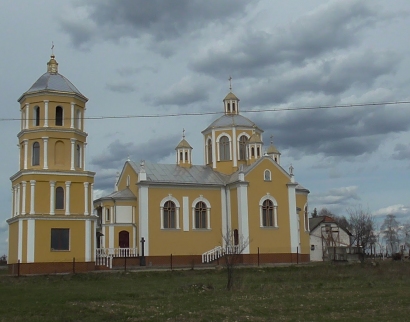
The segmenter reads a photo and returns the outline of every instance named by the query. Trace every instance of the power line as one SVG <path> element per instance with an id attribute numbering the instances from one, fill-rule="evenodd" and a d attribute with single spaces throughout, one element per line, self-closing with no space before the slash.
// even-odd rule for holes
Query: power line
<path id="1" fill-rule="evenodd" d="M 293 111 L 327 109 L 345 108 L 354 107 L 382 106 L 387 105 L 395 105 L 410 104 L 410 101 L 391 101 L 389 102 L 374 102 L 366 103 L 344 104 L 332 105 L 310 106 L 293 107 L 283 108 L 264 109 L 254 110 L 244 110 L 240 113 L 257 113 L 270 112 Z M 144 118 L 161 118 L 168 117 L 191 116 L 196 116 L 213 115 L 224 114 L 224 112 L 221 111 L 217 112 L 200 112 L 180 113 L 158 114 L 135 115 L 109 116 L 88 116 L 83 119 L 93 120 L 112 119 Z M 22 118 L 0 118 L 0 121 L 20 121 Z"/>

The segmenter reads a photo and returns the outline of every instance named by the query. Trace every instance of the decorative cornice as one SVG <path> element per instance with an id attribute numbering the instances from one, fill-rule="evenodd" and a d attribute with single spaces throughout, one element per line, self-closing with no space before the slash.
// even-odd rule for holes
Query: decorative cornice
<path id="1" fill-rule="evenodd" d="M 20 220 L 28 220 L 28 219 L 52 221 L 82 221 L 89 220 L 96 221 L 98 220 L 98 216 L 92 215 L 80 215 L 82 216 L 74 215 L 61 215 L 63 216 L 55 215 L 20 215 L 15 217 L 7 219 L 6 221 L 9 225 Z"/>
<path id="2" fill-rule="evenodd" d="M 13 181 L 20 178 L 20 177 L 28 175 L 43 175 L 64 176 L 86 177 L 94 178 L 95 174 L 95 172 L 87 171 L 80 171 L 82 172 L 74 171 L 68 171 L 70 170 L 65 171 L 45 170 L 44 169 L 38 170 L 31 170 L 25 169 L 27 170 L 22 170 L 10 177 L 10 180 Z"/>
<path id="3" fill-rule="evenodd" d="M 16 135 L 19 139 L 25 134 L 36 133 L 47 132 L 66 133 L 74 133 L 84 137 L 85 139 L 88 135 L 88 133 L 81 131 L 78 129 L 71 128 L 55 127 L 49 127 L 45 128 L 43 127 L 39 127 L 41 128 L 29 129 L 25 129 L 21 131 Z"/>

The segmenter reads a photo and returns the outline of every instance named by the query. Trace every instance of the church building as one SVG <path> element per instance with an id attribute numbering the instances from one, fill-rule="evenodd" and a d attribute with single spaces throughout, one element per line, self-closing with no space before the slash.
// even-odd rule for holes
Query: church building
<path id="1" fill-rule="evenodd" d="M 308 190 L 296 182 L 291 165 L 288 172 L 281 165 L 281 154 L 274 146 L 272 141 L 265 151 L 263 141 L 263 130 L 250 120 L 240 114 L 240 101 L 231 90 L 221 104 L 223 114 L 202 131 L 204 165 L 192 165 L 194 151 L 184 134 L 175 149 L 175 164 L 126 161 L 115 184 L 115 190 L 110 194 L 93 201 L 94 172 L 86 170 L 86 148 L 85 115 L 87 98 L 66 78 L 58 72 L 58 64 L 52 53 L 45 72 L 19 99 L 21 120 L 20 129 L 17 135 L 19 151 L 19 171 L 12 176 L 12 214 L 7 221 L 9 226 L 9 244 L 8 261 L 10 273 L 28 274 L 84 271 L 119 266 L 128 260 L 130 265 L 186 265 L 215 263 L 226 253 L 239 253 L 241 263 L 292 263 L 309 261 L 310 253 L 308 211 Z"/>
<path id="2" fill-rule="evenodd" d="M 19 171 L 10 178 L 12 183 L 12 209 L 11 218 L 7 220 L 9 227 L 9 241 L 8 262 L 11 273 L 31 274 L 42 273 L 50 273 L 75 270 L 80 271 L 87 271 L 95 268 L 95 238 L 98 218 L 94 216 L 92 208 L 94 173 L 85 169 L 86 142 L 87 134 L 85 130 L 84 117 L 87 99 L 70 81 L 58 72 L 58 64 L 53 54 L 47 65 L 47 71 L 19 98 L 21 121 L 18 137 L 19 157 Z"/>
<path id="3" fill-rule="evenodd" d="M 116 183 L 114 192 L 94 201 L 94 207 L 101 223 L 97 230 L 97 256 L 108 260 L 107 265 L 111 266 L 116 257 L 137 257 L 145 254 L 147 265 L 166 265 L 173 258 L 174 263 L 182 264 L 214 262 L 226 252 L 240 251 L 242 263 L 292 263 L 309 261 L 308 196 L 309 191 L 296 182 L 292 166 L 288 173 L 281 165 L 281 155 L 272 142 L 265 152 L 263 144 L 263 130 L 250 120 L 240 114 L 240 101 L 231 90 L 223 100 L 222 108 L 224 113 L 202 131 L 204 165 L 192 165 L 193 149 L 184 134 L 175 151 L 175 164 L 157 164 L 143 161 L 139 162 L 126 161 Z"/>

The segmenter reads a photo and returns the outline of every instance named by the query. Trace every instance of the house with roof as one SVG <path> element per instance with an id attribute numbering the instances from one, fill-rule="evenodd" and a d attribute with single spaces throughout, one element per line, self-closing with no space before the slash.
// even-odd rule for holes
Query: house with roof
<path id="1" fill-rule="evenodd" d="M 205 263 L 215 260 L 231 247 L 240 247 L 242 263 L 308 262 L 310 258 L 310 248 L 308 222 L 308 190 L 295 181 L 292 166 L 287 172 L 280 164 L 281 155 L 272 142 L 265 152 L 263 144 L 263 131 L 253 122 L 240 114 L 239 100 L 231 90 L 223 100 L 223 114 L 202 131 L 203 141 L 204 164 L 195 166 L 192 162 L 193 149 L 184 134 L 175 149 L 175 163 L 171 164 L 126 161 L 115 185 L 115 191 L 94 201 L 95 214 L 99 217 L 97 254 L 100 258 L 106 257 L 140 256 L 144 252 L 147 264 L 160 265 L 168 261 L 171 255 L 179 264 Z M 138 159 L 145 159 L 142 154 Z"/>
<path id="2" fill-rule="evenodd" d="M 324 261 L 337 259 L 336 253 L 340 253 L 340 248 L 347 248 L 351 246 L 350 238 L 351 234 L 348 230 L 342 227 L 330 216 L 317 216 L 309 219 L 310 237 L 310 242 L 311 246 L 310 253 L 310 261 Z M 346 250 L 342 252 L 346 255 Z"/>

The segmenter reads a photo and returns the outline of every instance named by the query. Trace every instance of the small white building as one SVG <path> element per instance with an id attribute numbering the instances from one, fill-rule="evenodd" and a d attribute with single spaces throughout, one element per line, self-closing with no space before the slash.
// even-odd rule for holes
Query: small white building
<path id="1" fill-rule="evenodd" d="M 337 224 L 334 219 L 328 216 L 320 216 L 309 219 L 310 233 L 310 243 L 311 247 L 310 254 L 310 261 L 324 261 L 329 260 L 329 255 L 328 253 L 329 247 L 350 247 L 350 239 L 351 233 Z"/>

